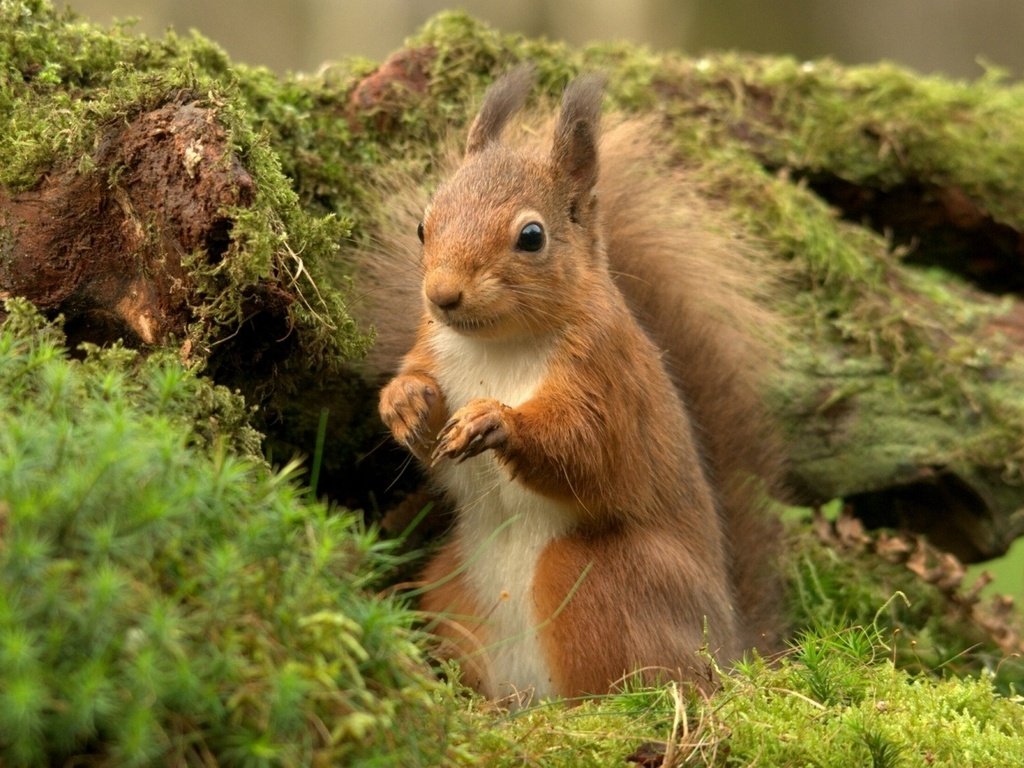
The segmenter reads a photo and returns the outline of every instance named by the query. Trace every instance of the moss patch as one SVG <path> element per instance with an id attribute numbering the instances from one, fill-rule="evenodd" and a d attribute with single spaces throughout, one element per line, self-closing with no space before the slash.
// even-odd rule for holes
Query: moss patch
<path id="1" fill-rule="evenodd" d="M 327 279 L 325 273 L 350 225 L 343 215 L 306 212 L 265 135 L 261 116 L 254 111 L 252 99 L 273 80 L 264 70 L 233 67 L 218 46 L 196 35 L 184 38 L 169 34 L 159 41 L 133 35 L 121 25 L 109 31 L 77 20 L 70 12 L 55 12 L 49 2 L 5 2 L 0 3 L 0 111 L 8 127 L 0 138 L 0 185 L 15 193 L 36 186 L 41 175 L 69 165 L 83 174 L 96 172 L 94 157 L 109 128 L 170 102 L 187 102 L 214 112 L 227 133 L 227 145 L 253 179 L 254 198 L 249 206 L 225 209 L 226 230 L 215 254 L 206 249 L 183 255 L 197 292 L 188 334 L 190 359 L 204 364 L 219 345 L 241 333 L 277 332 L 279 337 L 295 330 L 295 342 L 289 347 L 303 354 L 306 365 L 329 369 L 358 354 L 367 343 L 345 311 L 344 283 Z M 286 320 L 277 329 L 250 328 L 250 322 L 274 288 L 288 298 Z M 107 168 L 108 183 L 115 186 L 119 169 Z M 275 97 L 287 87 L 275 82 Z"/>
<path id="2" fill-rule="evenodd" d="M 770 665 L 759 659 L 749 659 L 723 678 L 723 689 L 707 700 L 675 687 L 633 691 L 583 703 L 571 709 L 560 703 L 543 705 L 513 714 L 473 709 L 468 714 L 489 726 L 477 733 L 472 743 L 474 758 L 495 766 L 541 765 L 546 766 L 708 765 L 825 766 L 869 765 L 890 768 L 913 765 L 968 766 L 1012 765 L 1024 758 L 1024 746 L 1019 738 L 1024 712 L 1020 698 L 995 697 L 990 679 L 939 679 L 911 675 L 891 664 L 892 648 L 876 627 L 844 625 L 804 632 L 792 652 Z"/>
<path id="3" fill-rule="evenodd" d="M 186 371 L 174 360 L 119 350 L 91 351 L 81 363 L 66 358 L 61 334 L 24 305 L 7 303 L 11 316 L 0 329 L 0 684 L 0 755 L 7 766 L 63 762 L 76 756 L 109 765 L 175 764 L 294 765 L 355 761 L 387 753 L 390 765 L 435 764 L 445 750 L 444 730 L 452 707 L 436 699 L 443 689 L 428 676 L 408 610 L 368 591 L 394 563 L 393 548 L 357 524 L 353 516 L 309 501 L 292 480 L 293 467 L 273 473 L 260 457 L 240 399 Z"/>

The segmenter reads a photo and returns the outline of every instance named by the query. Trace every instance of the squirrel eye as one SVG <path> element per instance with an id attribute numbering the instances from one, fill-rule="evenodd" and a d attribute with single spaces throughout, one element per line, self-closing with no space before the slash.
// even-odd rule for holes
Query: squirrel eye
<path id="1" fill-rule="evenodd" d="M 417 234 L 419 241 L 423 244 L 425 240 L 425 235 L 424 224 L 421 220 L 417 227 Z"/>
<path id="2" fill-rule="evenodd" d="M 532 222 L 525 225 L 520 232 L 515 246 L 517 250 L 529 252 L 535 252 L 539 251 L 544 247 L 545 241 L 545 236 L 543 227 L 538 222 Z"/>

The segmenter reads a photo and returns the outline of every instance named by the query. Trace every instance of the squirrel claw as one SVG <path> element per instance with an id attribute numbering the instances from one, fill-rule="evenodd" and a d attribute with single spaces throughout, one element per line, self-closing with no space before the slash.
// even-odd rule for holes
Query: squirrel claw
<path id="1" fill-rule="evenodd" d="M 454 428 L 458 422 L 457 416 L 453 416 L 441 428 L 438 433 L 438 439 L 441 440 L 445 438 Z"/>
<path id="2" fill-rule="evenodd" d="M 508 432 L 504 412 L 508 409 L 496 401 L 480 399 L 471 402 L 454 414 L 439 432 L 437 442 L 431 454 L 430 467 L 434 466 L 443 458 L 455 459 L 460 463 L 489 449 L 498 448 L 508 440 Z"/>
<path id="3" fill-rule="evenodd" d="M 396 377 L 381 391 L 379 406 L 381 419 L 391 432 L 397 442 L 422 459 L 429 452 L 433 425 L 440 421 L 444 406 L 435 382 L 425 375 L 412 374 Z"/>
<path id="4" fill-rule="evenodd" d="M 440 460 L 446 457 L 447 447 L 447 441 L 444 439 L 439 439 L 434 448 L 431 452 L 430 457 L 429 467 L 432 468 L 438 464 Z"/>
<path id="5" fill-rule="evenodd" d="M 482 433 L 474 436 L 467 445 L 463 453 L 457 457 L 457 461 L 461 464 L 467 459 L 479 454 L 487 447 L 482 444 L 486 436 Z"/>

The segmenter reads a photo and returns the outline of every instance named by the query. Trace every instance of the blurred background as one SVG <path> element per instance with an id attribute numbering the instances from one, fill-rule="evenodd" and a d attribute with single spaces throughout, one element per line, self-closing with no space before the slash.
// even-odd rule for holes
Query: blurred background
<path id="1" fill-rule="evenodd" d="M 830 56 L 844 63 L 864 63 L 887 59 L 921 71 L 971 79 L 984 71 L 979 60 L 998 65 L 1019 80 L 1024 68 L 1024 0 L 716 0 L 447 0 L 219 0 L 71 0 L 68 4 L 86 18 L 106 25 L 115 18 L 138 17 L 138 31 L 157 36 L 170 26 L 183 34 L 193 27 L 221 45 L 236 61 L 267 66 L 277 71 L 315 71 L 323 62 L 356 55 L 380 61 L 429 17 L 443 8 L 460 8 L 505 31 L 544 36 L 579 44 L 595 40 L 628 40 L 659 49 L 678 49 L 694 55 L 713 49 L 735 49 L 767 53 L 788 53 L 803 59 Z"/>

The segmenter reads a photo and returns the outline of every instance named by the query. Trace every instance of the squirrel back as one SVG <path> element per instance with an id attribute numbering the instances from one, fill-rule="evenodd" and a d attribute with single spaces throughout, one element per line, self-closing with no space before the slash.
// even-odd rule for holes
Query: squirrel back
<path id="1" fill-rule="evenodd" d="M 772 326 L 772 315 L 756 297 L 763 282 L 760 266 L 742 246 L 709 223 L 722 221 L 695 192 L 692 184 L 658 160 L 667 153 L 646 121 L 621 121 L 603 134 L 600 144 L 600 171 L 596 187 L 604 243 L 596 247 L 630 310 L 614 322 L 624 327 L 638 322 L 657 346 L 637 354 L 657 360 L 659 352 L 679 395 L 663 393 L 658 397 L 680 403 L 687 419 L 678 426 L 678 442 L 692 446 L 693 457 L 686 458 L 706 481 L 713 499 L 707 503 L 724 531 L 724 556 L 736 611 L 730 649 L 772 645 L 776 635 L 779 582 L 774 566 L 775 523 L 764 508 L 765 491 L 778 490 L 778 456 L 756 386 L 764 365 L 763 330 Z M 377 327 L 378 343 L 368 362 L 372 372 L 389 375 L 397 369 L 401 353 L 422 343 L 425 331 L 416 309 L 422 304 L 423 276 L 417 265 L 420 249 L 412 225 L 420 216 L 427 199 L 410 180 L 397 180 L 388 206 L 388 220 L 380 231 L 379 251 L 360 257 L 358 266 L 365 285 L 371 285 L 364 317 Z M 494 118 L 499 125 L 473 128 L 478 136 L 498 132 L 525 95 L 520 73 L 490 94 L 478 122 Z M 524 153 L 543 153 L 550 131 L 518 130 L 502 137 L 502 143 Z M 434 561 L 434 577 L 457 566 L 458 555 L 447 549 Z M 469 597 L 450 600 L 463 614 L 481 610 Z M 463 349 L 445 364 L 450 368 L 466 357 Z M 705 532 L 710 550 L 716 548 L 714 531 Z M 625 330 L 625 337 L 644 336 L 640 331 Z M 598 302 L 600 313 L 615 314 Z"/>

